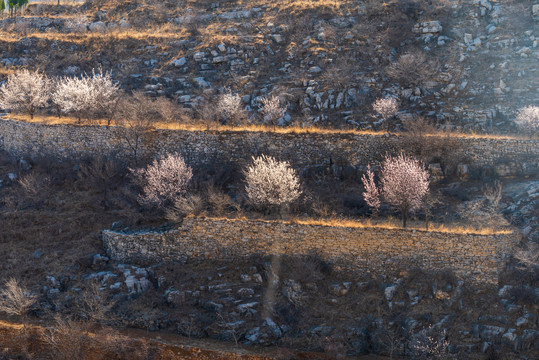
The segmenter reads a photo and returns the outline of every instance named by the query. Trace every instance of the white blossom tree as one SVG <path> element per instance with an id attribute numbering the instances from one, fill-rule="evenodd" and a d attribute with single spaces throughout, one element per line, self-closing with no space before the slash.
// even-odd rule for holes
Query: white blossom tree
<path id="1" fill-rule="evenodd" d="M 286 106 L 282 104 L 280 98 L 277 96 L 273 96 L 269 97 L 266 97 L 261 100 L 261 110 L 263 117 L 263 121 L 268 124 L 276 127 L 278 123 L 278 120 L 284 116 L 286 112 Z"/>
<path id="2" fill-rule="evenodd" d="M 242 107 L 242 100 L 239 95 L 228 92 L 221 95 L 220 96 L 217 103 L 217 110 L 220 116 L 221 116 L 227 121 L 235 123 L 239 123 L 246 118 L 245 111 Z"/>
<path id="3" fill-rule="evenodd" d="M 380 98 L 376 100 L 373 104 L 373 110 L 377 113 L 382 117 L 382 121 L 386 122 L 388 130 L 390 128 L 388 123 L 391 118 L 398 112 L 399 108 L 398 103 L 396 99 L 391 97 L 386 98 Z"/>
<path id="4" fill-rule="evenodd" d="M 98 74 L 93 70 L 91 75 L 84 74 L 81 78 L 63 78 L 58 81 L 56 88 L 52 95 L 53 102 L 63 113 L 74 113 L 80 121 L 84 114 L 88 118 L 92 115 L 106 112 L 115 102 L 120 92 L 118 84 L 113 81 L 110 73 Z"/>
<path id="5" fill-rule="evenodd" d="M 539 106 L 527 106 L 520 110 L 516 118 L 515 122 L 519 128 L 532 134 L 539 132 Z"/>
<path id="6" fill-rule="evenodd" d="M 367 173 L 362 176 L 362 182 L 364 186 L 365 190 L 363 193 L 364 198 L 368 206 L 372 207 L 374 209 L 374 213 L 377 214 L 381 203 L 380 196 L 380 192 L 374 181 L 374 174 L 369 164 L 367 168 Z"/>
<path id="7" fill-rule="evenodd" d="M 17 112 L 26 112 L 32 119 L 35 113 L 38 109 L 46 106 L 49 99 L 50 87 L 50 81 L 45 75 L 35 71 L 31 71 L 24 69 L 8 76 L 7 82 L 0 87 L 0 107 Z"/>
<path id="8" fill-rule="evenodd" d="M 146 168 L 131 170 L 137 182 L 142 185 L 143 192 L 139 197 L 140 204 L 162 208 L 173 203 L 176 200 L 184 196 L 186 192 L 192 176 L 192 169 L 185 162 L 182 156 L 177 154 L 166 153 L 162 158 L 156 159 L 149 165 Z"/>
<path id="9" fill-rule="evenodd" d="M 252 159 L 253 163 L 244 170 L 247 197 L 252 204 L 257 207 L 267 207 L 276 206 L 284 211 L 292 203 L 298 199 L 302 192 L 298 175 L 288 162 L 284 161 L 279 161 L 272 157 L 263 155 Z"/>
<path id="10" fill-rule="evenodd" d="M 387 156 L 384 160 L 380 174 L 380 187 L 375 186 L 372 172 L 368 171 L 367 176 L 362 179 L 366 190 L 364 197 L 367 203 L 372 207 L 379 206 L 379 197 L 380 195 L 386 202 L 400 210 L 404 229 L 407 226 L 408 212 L 416 210 L 422 206 L 423 201 L 429 190 L 429 173 L 421 164 L 418 160 L 408 157 L 401 153 L 398 157 Z"/>

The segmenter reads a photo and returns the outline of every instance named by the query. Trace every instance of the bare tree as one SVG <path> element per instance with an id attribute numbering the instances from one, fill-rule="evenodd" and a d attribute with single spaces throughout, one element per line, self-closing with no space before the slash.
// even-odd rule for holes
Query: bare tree
<path id="1" fill-rule="evenodd" d="M 520 129 L 526 132 L 533 134 L 539 132 L 539 106 L 527 106 L 519 111 L 516 118 L 515 122 Z"/>
<path id="2" fill-rule="evenodd" d="M 380 197 L 380 193 L 378 188 L 375 183 L 374 178 L 374 174 L 369 164 L 367 168 L 367 173 L 362 176 L 362 182 L 364 186 L 365 190 L 363 193 L 364 198 L 368 206 L 374 209 L 375 216 L 378 212 L 379 208 L 381 204 Z"/>
<path id="3" fill-rule="evenodd" d="M 27 289 L 23 288 L 15 278 L 11 278 L 4 283 L 4 287 L 0 292 L 0 311 L 5 313 L 8 315 L 13 315 L 17 316 L 22 320 L 23 320 L 33 304 L 35 303 L 36 299 Z"/>
<path id="4" fill-rule="evenodd" d="M 143 192 L 139 198 L 141 203 L 145 205 L 155 206 L 159 208 L 172 204 L 175 200 L 185 195 L 188 186 L 192 177 L 192 171 L 191 167 L 187 166 L 182 156 L 177 154 L 166 153 L 162 158 L 156 159 L 149 165 L 146 168 L 131 170 L 137 182 L 142 186 Z"/>
<path id="5" fill-rule="evenodd" d="M 164 96 L 159 96 L 153 100 L 152 104 L 154 109 L 158 116 L 159 120 L 169 124 L 174 122 L 179 123 L 184 123 L 190 120 L 188 116 L 185 112 L 183 108 L 178 104 L 172 100 Z"/>
<path id="6" fill-rule="evenodd" d="M 155 121 L 157 120 L 153 102 L 149 97 L 140 92 L 134 92 L 132 96 L 120 98 L 114 121 L 115 125 L 114 130 L 116 136 L 124 142 L 128 150 L 132 153 L 135 166 L 138 164 L 144 144 L 149 144 L 153 139 Z"/>
<path id="7" fill-rule="evenodd" d="M 275 127 L 278 125 L 278 121 L 285 115 L 286 111 L 286 107 L 281 102 L 280 98 L 276 96 L 266 97 L 261 100 L 261 110 L 263 117 L 264 122 Z"/>
<path id="8" fill-rule="evenodd" d="M 109 112 L 119 97 L 120 89 L 117 83 L 113 81 L 110 73 L 98 74 L 93 70 L 91 75 L 84 74 L 79 78 L 63 78 L 58 81 L 56 88 L 52 95 L 53 102 L 63 113 L 74 113 L 80 122 L 83 115 L 88 119 L 92 116 Z"/>
<path id="9" fill-rule="evenodd" d="M 433 80 L 437 73 L 437 64 L 433 61 L 429 61 L 421 52 L 414 52 L 401 55 L 397 61 L 389 66 L 387 70 L 389 77 L 406 87 L 411 87 L 424 86 L 426 82 Z"/>
<path id="10" fill-rule="evenodd" d="M 291 168 L 290 164 L 285 161 L 279 161 L 272 157 L 263 155 L 253 159 L 253 163 L 244 170 L 247 197 L 253 206 L 262 207 L 275 206 L 279 207 L 282 211 L 286 211 L 288 206 L 299 198 L 302 193 L 300 186 L 299 178 L 295 170 Z"/>
<path id="11" fill-rule="evenodd" d="M 240 96 L 236 94 L 232 94 L 230 91 L 221 95 L 220 96 L 217 103 L 217 109 L 221 116 L 224 118 L 225 122 L 231 122 L 237 124 L 241 123 L 246 119 L 246 115 L 245 111 L 242 106 L 242 100 Z"/>
<path id="12" fill-rule="evenodd" d="M 380 175 L 380 188 L 376 190 L 381 193 L 383 199 L 393 206 L 399 209 L 402 217 L 403 227 L 407 226 L 408 213 L 421 207 L 424 198 L 429 190 L 429 172 L 422 166 L 420 162 L 401 153 L 398 157 L 385 156 Z M 374 185 L 373 180 L 371 183 L 367 177 L 366 179 L 370 186 Z M 371 189 L 371 196 L 376 193 Z"/>
<path id="13" fill-rule="evenodd" d="M 49 99 L 50 85 L 50 80 L 44 75 L 36 71 L 33 72 L 25 69 L 8 76 L 7 82 L 0 87 L 0 107 L 17 112 L 25 112 L 33 119 L 35 113 L 38 109 L 46 106 Z"/>

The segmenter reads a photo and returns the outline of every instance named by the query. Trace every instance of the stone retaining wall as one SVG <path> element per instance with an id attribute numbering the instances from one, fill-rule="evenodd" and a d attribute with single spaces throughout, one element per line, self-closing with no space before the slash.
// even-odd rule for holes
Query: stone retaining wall
<path id="1" fill-rule="evenodd" d="M 404 146 L 402 138 L 397 136 L 384 136 L 349 134 L 279 134 L 266 132 L 157 130 L 138 143 L 138 155 L 145 154 L 153 155 L 167 151 L 179 151 L 186 158 L 186 162 L 195 168 L 211 162 L 242 164 L 254 155 L 267 154 L 291 161 L 296 168 L 326 167 L 335 165 L 353 172 L 369 163 L 377 162 L 387 153 L 396 153 Z M 62 158 L 82 156 L 86 154 L 102 154 L 117 152 L 129 157 L 134 157 L 133 149 L 118 133 L 118 128 L 101 126 L 48 125 L 9 120 L 0 120 L 0 148 L 14 155 L 51 154 Z M 482 139 L 458 138 L 465 162 L 478 166 L 490 165 L 499 168 L 500 176 L 508 176 L 532 174 L 537 170 L 539 155 L 539 140 Z M 448 158 L 456 157 L 455 153 L 442 155 Z"/>
<path id="2" fill-rule="evenodd" d="M 377 274 L 396 275 L 402 268 L 417 266 L 427 269 L 452 269 L 457 276 L 484 283 L 497 283 L 498 271 L 502 267 L 505 255 L 509 253 L 517 241 L 515 235 L 471 235 L 405 230 L 369 229 L 290 224 L 278 222 L 239 220 L 221 220 L 197 218 L 187 218 L 180 229 L 161 233 L 153 232 L 127 234 L 111 231 L 103 231 L 103 244 L 108 255 L 116 260 L 131 262 L 185 261 L 209 259 L 234 260 L 253 255 L 287 254 L 296 255 L 315 253 L 346 271 Z"/>

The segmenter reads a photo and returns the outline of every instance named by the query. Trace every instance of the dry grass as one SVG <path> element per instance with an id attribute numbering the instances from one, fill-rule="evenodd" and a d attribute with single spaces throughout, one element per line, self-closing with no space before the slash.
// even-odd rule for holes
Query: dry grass
<path id="1" fill-rule="evenodd" d="M 153 127 L 157 129 L 168 130 L 199 131 L 239 132 L 265 132 L 283 134 L 342 134 L 369 135 L 380 136 L 385 134 L 384 132 L 366 131 L 351 129 L 347 130 L 320 128 L 313 127 L 303 128 L 298 126 L 284 127 L 272 127 L 264 125 L 255 125 L 233 126 L 215 124 L 215 126 L 208 127 L 204 124 L 188 124 L 172 123 L 156 122 Z M 21 121 L 32 123 L 38 123 L 50 125 L 69 125 L 86 126 L 88 122 L 79 123 L 77 118 L 64 116 L 60 117 L 45 115 L 36 115 L 33 120 L 28 115 L 20 114 L 10 114 L 6 119 Z M 108 120 L 103 119 L 101 120 L 92 120 L 90 124 L 105 126 Z"/>
<path id="2" fill-rule="evenodd" d="M 289 221 L 281 220 L 274 220 L 256 219 L 256 221 L 289 224 L 295 224 L 309 226 L 340 227 L 351 228 L 374 229 L 414 231 L 443 233 L 452 234 L 475 235 L 506 235 L 514 233 L 511 229 L 503 229 L 479 228 L 457 225 L 431 224 L 429 232 L 419 222 L 403 229 L 399 222 L 391 218 L 374 222 L 370 220 L 363 221 L 352 219 L 339 218 L 317 219 L 303 218 L 301 219 L 294 219 Z M 237 221 L 241 221 L 252 220 L 245 217 L 237 218 L 225 218 L 227 217 L 217 218 L 207 217 L 212 220 Z"/>
<path id="3" fill-rule="evenodd" d="M 187 123 L 172 123 L 158 122 L 154 124 L 154 128 L 164 130 L 203 131 L 232 132 L 263 132 L 281 134 L 304 134 L 327 135 L 341 134 L 344 135 L 362 135 L 383 136 L 387 132 L 379 131 L 348 129 L 336 129 L 313 127 L 301 127 L 297 126 L 283 127 L 274 127 L 263 125 L 251 125 L 233 126 L 216 124 L 209 127 L 205 124 L 199 123 L 185 124 Z M 89 123 L 79 123 L 77 119 L 73 117 L 64 116 L 60 117 L 47 115 L 36 115 L 32 120 L 28 115 L 22 114 L 10 114 L 3 118 L 32 123 L 40 123 L 50 125 L 72 125 L 85 126 Z M 425 136 L 448 136 L 453 138 L 470 139 L 487 139 L 510 140 L 530 140 L 527 138 L 516 135 L 486 134 L 466 133 L 451 132 L 451 133 L 444 132 L 437 134 L 428 134 Z M 92 120 L 91 125 L 107 125 L 107 120 L 103 119 L 101 120 Z M 397 132 L 391 135 L 400 136 Z"/>
<path id="4" fill-rule="evenodd" d="M 169 41 L 176 40 L 180 40 L 188 37 L 187 32 L 180 32 L 177 28 L 169 27 L 153 27 L 146 31 L 127 30 L 113 30 L 100 33 L 98 32 L 90 32 L 79 34 L 76 33 L 70 34 L 51 31 L 52 32 L 44 32 L 34 31 L 23 35 L 11 32 L 0 32 L 3 42 L 8 43 L 14 43 L 26 37 L 30 37 L 35 39 L 44 40 L 66 42 L 81 45 L 96 39 L 132 40 L 139 40 L 148 41 L 156 39 Z"/>

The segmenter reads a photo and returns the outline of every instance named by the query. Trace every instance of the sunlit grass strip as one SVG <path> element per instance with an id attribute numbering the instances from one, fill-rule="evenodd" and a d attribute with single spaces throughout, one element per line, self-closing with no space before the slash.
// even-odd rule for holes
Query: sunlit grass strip
<path id="1" fill-rule="evenodd" d="M 336 134 L 384 136 L 388 132 L 380 131 L 349 129 L 334 129 L 315 127 L 301 127 L 297 126 L 281 127 L 274 127 L 256 124 L 238 126 L 234 126 L 215 124 L 208 125 L 201 123 L 175 123 L 155 122 L 153 128 L 164 130 L 203 131 L 232 132 L 242 132 L 288 134 L 312 134 L 329 135 Z M 106 126 L 108 121 L 104 119 L 79 122 L 76 118 L 65 116 L 60 117 L 47 115 L 36 115 L 32 120 L 28 115 L 20 114 L 9 114 L 3 118 L 33 123 L 38 123 L 50 125 L 76 125 L 80 126 L 91 125 L 97 125 Z M 468 139 L 488 139 L 511 140 L 531 140 L 528 138 L 511 135 L 481 134 L 470 133 L 472 134 L 453 132 L 439 132 L 441 133 L 427 134 L 424 136 L 441 137 L 448 136 L 453 138 Z M 402 136 L 402 134 L 396 133 L 391 134 L 397 136 Z"/>
<path id="2" fill-rule="evenodd" d="M 507 228 L 505 229 L 479 228 L 467 226 L 455 225 L 431 224 L 428 231 L 426 231 L 424 226 L 410 226 L 404 229 L 396 219 L 388 219 L 374 223 L 370 220 L 363 221 L 359 220 L 339 218 L 323 219 L 303 219 L 281 220 L 255 219 L 250 219 L 245 217 L 237 218 L 215 217 L 202 217 L 209 220 L 224 221 L 255 221 L 280 224 L 290 224 L 310 226 L 317 226 L 347 228 L 394 230 L 415 231 L 453 234 L 472 235 L 504 235 L 513 234 L 512 230 Z M 195 216 L 187 216 L 190 218 L 198 218 Z"/>

